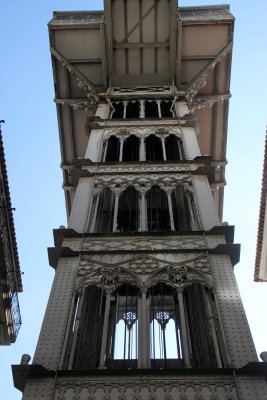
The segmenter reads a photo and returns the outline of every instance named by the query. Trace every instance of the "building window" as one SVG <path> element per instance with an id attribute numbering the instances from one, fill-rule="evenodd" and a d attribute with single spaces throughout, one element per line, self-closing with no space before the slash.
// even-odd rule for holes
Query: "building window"
<path id="1" fill-rule="evenodd" d="M 186 231 L 190 230 L 190 216 L 186 196 L 185 198 L 185 193 L 184 188 L 182 185 L 178 185 L 173 191 L 171 196 L 172 202 L 172 206 L 174 223 L 175 231 Z"/>
<path id="2" fill-rule="evenodd" d="M 181 331 L 179 310 L 177 296 L 175 289 L 163 283 L 158 283 L 157 285 L 153 286 L 149 289 L 150 305 L 150 344 L 151 366 L 153 368 L 179 368 L 183 367 L 181 337 Z"/>
<path id="3" fill-rule="evenodd" d="M 159 118 L 159 115 L 158 102 L 152 100 L 150 101 L 145 101 L 145 117 L 148 118 Z"/>
<path id="4" fill-rule="evenodd" d="M 199 227 L 196 209 L 193 194 L 185 189 L 183 185 L 178 185 L 173 191 L 171 197 L 171 202 L 173 214 L 174 225 L 175 231 L 181 231 L 198 230 L 198 225 Z"/>
<path id="5" fill-rule="evenodd" d="M 184 153 L 181 139 L 172 134 L 166 138 L 165 142 L 166 160 L 168 161 L 172 161 L 183 160 L 184 158 Z"/>
<path id="6" fill-rule="evenodd" d="M 138 334 L 138 289 L 131 285 L 125 284 L 119 287 L 118 287 L 115 293 L 112 297 L 110 306 L 109 327 L 107 349 L 107 357 L 106 364 L 107 368 L 137 368 L 138 340 L 137 338 Z"/>
<path id="7" fill-rule="evenodd" d="M 160 138 L 155 135 L 151 135 L 146 138 L 145 146 L 146 144 L 146 161 L 162 161 L 163 159 L 163 154 L 162 143 L 160 139 Z"/>
<path id="8" fill-rule="evenodd" d="M 162 100 L 160 103 L 161 117 L 173 117 L 173 114 L 171 110 L 172 102 L 170 101 L 166 101 Z"/>
<path id="9" fill-rule="evenodd" d="M 184 293 L 185 312 L 187 320 L 188 337 L 190 357 L 191 366 L 195 368 L 215 368 L 223 366 L 223 355 L 222 348 L 219 343 L 218 332 L 214 323 L 214 316 L 212 302 L 214 302 L 214 297 L 209 289 L 199 283 L 193 283 L 193 284 L 185 288 Z"/>
<path id="10" fill-rule="evenodd" d="M 113 108 L 113 111 L 111 117 L 115 119 L 119 119 L 124 118 L 124 103 L 122 102 L 117 102 L 112 104 Z"/>
<path id="11" fill-rule="evenodd" d="M 221 368 L 227 365 L 227 360 L 224 342 L 221 332 L 214 296 L 211 290 L 203 284 L 194 282 L 184 288 L 171 286 L 166 282 L 157 282 L 148 289 L 147 293 L 128 283 L 123 284 L 115 289 L 114 286 L 119 278 L 110 271 L 106 277 L 100 279 L 112 287 L 104 289 L 92 285 L 80 290 L 80 295 L 75 297 L 70 323 L 70 330 L 66 338 L 66 353 L 61 365 L 70 369 L 121 368 L 184 368 Z M 170 282 L 178 278 L 174 271 L 174 278 L 169 274 Z M 182 276 L 178 273 L 180 279 L 187 279 L 186 275 Z"/>
<path id="12" fill-rule="evenodd" d="M 114 136 L 111 136 L 104 142 L 102 159 L 106 162 L 119 161 L 120 149 L 120 142 L 118 138 Z"/>
<path id="13" fill-rule="evenodd" d="M 93 286 L 88 286 L 83 291 L 76 308 L 75 313 L 75 321 L 71 334 L 69 347 L 70 351 L 68 358 L 68 364 L 73 369 L 93 369 L 98 368 L 101 346 L 101 334 L 103 327 L 103 321 L 105 300 L 105 296 L 100 288 Z"/>
<path id="14" fill-rule="evenodd" d="M 147 193 L 147 223 L 148 231 L 160 232 L 161 231 L 170 231 L 170 220 L 168 202 L 167 196 L 165 192 L 157 186 L 153 186 Z"/>
<path id="15" fill-rule="evenodd" d="M 117 227 L 117 231 L 124 232 L 134 232 L 138 231 L 139 219 L 139 195 L 134 187 L 128 187 L 121 195 L 119 201 L 118 210 Z"/>
<path id="16" fill-rule="evenodd" d="M 167 136 L 166 132 L 154 134 L 152 134 L 145 138 L 140 138 L 132 134 L 127 135 L 124 131 L 119 138 L 119 136 L 111 136 L 103 142 L 103 146 L 101 160 L 105 162 L 123 161 L 124 162 L 132 162 L 141 160 L 154 162 L 161 161 L 180 161 L 185 159 L 182 140 L 173 134 Z"/>
<path id="17" fill-rule="evenodd" d="M 173 101 L 167 100 L 158 99 L 138 100 L 128 100 L 130 99 L 122 101 L 118 100 L 111 103 L 111 109 L 110 118 L 114 119 L 133 118 L 167 118 L 175 116 L 173 109 Z"/>
<path id="18" fill-rule="evenodd" d="M 131 135 L 124 141 L 123 146 L 123 150 L 122 161 L 126 162 L 137 161 L 139 160 L 139 148 L 140 146 L 139 139 L 137 136 Z"/>
<path id="19" fill-rule="evenodd" d="M 108 187 L 104 187 L 101 192 L 101 193 L 97 195 L 95 199 L 95 203 L 93 215 L 95 215 L 95 222 L 93 222 L 92 230 L 95 232 L 104 233 L 112 232 L 113 223 L 114 207 L 114 195 Z"/>
<path id="20" fill-rule="evenodd" d="M 139 118 L 139 110 L 140 108 L 139 101 L 133 101 L 135 102 L 128 101 L 126 107 L 126 118 Z"/>
<path id="21" fill-rule="evenodd" d="M 123 190 L 118 183 L 115 188 L 122 193 L 116 195 L 107 187 L 98 190 L 94 197 L 90 215 L 90 223 L 87 229 L 91 232 L 105 233 L 112 232 L 126 232 L 151 231 L 155 232 L 172 231 L 194 231 L 198 230 L 200 226 L 193 192 L 188 188 L 183 185 L 179 185 L 168 194 L 158 186 L 154 185 L 148 190 L 146 194 L 141 195 L 132 185 Z M 145 188 L 141 183 L 140 188 Z"/>

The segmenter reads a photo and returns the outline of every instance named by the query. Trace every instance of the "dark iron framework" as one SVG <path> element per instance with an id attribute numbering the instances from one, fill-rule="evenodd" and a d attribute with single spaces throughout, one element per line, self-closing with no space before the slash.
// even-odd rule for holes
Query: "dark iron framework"
<path id="1" fill-rule="evenodd" d="M 1 172 L 0 179 L 0 280 L 0 292 L 1 296 L 0 303 L 1 323 L 2 327 L 1 344 L 7 344 L 15 342 L 17 336 L 21 325 L 21 318 L 18 297 L 18 292 L 23 290 L 22 289 L 16 242 L 14 228 L 12 211 L 7 180 L 4 154 L 3 149 L 1 130 L 0 131 L 0 145 L 1 149 L 0 156 L 0 168 Z"/>

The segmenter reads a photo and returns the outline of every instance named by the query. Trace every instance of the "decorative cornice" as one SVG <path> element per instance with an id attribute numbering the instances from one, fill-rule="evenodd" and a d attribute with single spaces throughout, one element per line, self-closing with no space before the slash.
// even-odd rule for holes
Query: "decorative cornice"
<path id="1" fill-rule="evenodd" d="M 186 164 L 170 166 L 164 166 L 160 165 L 156 166 L 135 166 L 131 167 L 125 166 L 120 167 L 117 163 L 113 166 L 98 166 L 96 172 L 96 168 L 91 168 L 91 171 L 89 170 L 90 166 L 88 169 L 89 171 L 93 173 L 97 172 L 99 174 L 114 174 L 112 175 L 118 174 L 125 173 L 123 174 L 134 173 L 142 174 L 147 173 L 158 173 L 183 172 L 193 172 L 191 171 L 195 169 L 198 167 L 191 166 L 191 168 L 187 165 Z"/>
<path id="2" fill-rule="evenodd" d="M 221 21 L 230 20 L 234 20 L 233 16 L 229 10 L 229 6 L 202 6 L 198 7 L 182 7 L 178 9 L 178 19 L 180 19 L 184 22 L 192 23 L 193 22 L 207 22 L 217 20 L 215 21 L 223 20 Z"/>
<path id="3" fill-rule="evenodd" d="M 177 262 L 173 262 L 162 260 L 151 255 L 140 255 L 132 257 L 126 260 L 111 264 L 103 263 L 87 256 L 81 256 L 78 276 L 77 289 L 93 284 L 101 288 L 114 290 L 117 287 L 125 283 L 131 283 L 139 288 L 143 287 L 148 288 L 159 282 L 163 282 L 175 288 L 184 288 L 194 282 L 200 282 L 212 288 L 212 284 L 208 259 L 206 255 L 200 254 L 193 258 Z"/>
<path id="4" fill-rule="evenodd" d="M 99 190 L 100 188 L 109 187 L 115 194 L 119 194 L 127 188 L 127 187 L 132 186 L 141 193 L 143 190 L 148 191 L 152 186 L 157 185 L 164 191 L 173 190 L 178 184 L 183 185 L 187 183 L 190 184 L 191 182 L 191 175 L 187 173 L 181 173 L 177 174 L 169 174 L 165 175 L 163 174 L 137 175 L 120 175 L 116 176 L 110 175 L 96 175 L 94 183 L 95 183 L 95 190 Z"/>
<path id="5" fill-rule="evenodd" d="M 191 237 L 185 236 L 173 237 L 169 235 L 168 239 L 142 236 L 136 237 L 138 236 L 133 237 L 120 237 L 120 239 L 111 237 L 109 239 L 94 237 L 88 237 L 84 239 L 82 250 L 84 252 L 89 251 L 98 253 L 97 252 L 103 251 L 109 253 L 116 251 L 152 251 L 175 250 L 206 250 L 206 243 L 202 236 Z M 219 244 L 219 240 L 213 239 L 216 241 L 216 245 Z"/>
<path id="6" fill-rule="evenodd" d="M 125 138 L 131 135 L 134 135 L 140 138 L 145 138 L 152 134 L 160 138 L 166 138 L 171 135 L 174 135 L 178 137 L 181 137 L 181 131 L 180 127 L 176 126 L 174 127 L 170 127 L 166 130 L 164 126 L 154 127 L 148 127 L 150 126 L 142 127 L 136 127 L 129 129 L 130 128 L 120 127 L 116 128 L 110 127 L 105 127 L 104 135 L 106 139 L 111 136 L 115 136 L 119 138 L 121 137 L 125 137 Z"/>
<path id="7" fill-rule="evenodd" d="M 130 120 L 124 119 L 116 120 L 109 119 L 111 120 L 99 120 L 95 122 L 99 125 L 100 130 L 104 127 L 106 128 L 113 127 L 111 128 L 116 127 L 120 128 L 123 127 L 141 127 L 147 127 L 148 126 L 152 128 L 154 126 L 170 126 L 179 127 L 179 118 L 171 118 L 168 120 L 161 120 L 157 119 L 151 120 L 142 119 Z"/>
<path id="8" fill-rule="evenodd" d="M 82 25 L 86 24 L 99 23 L 103 21 L 104 14 L 103 11 L 91 12 L 78 12 L 73 11 L 69 12 L 54 12 L 53 15 L 53 19 L 49 22 L 49 26 L 53 26 L 72 25 Z"/>
<path id="9" fill-rule="evenodd" d="M 220 400 L 237 400 L 236 384 L 229 378 L 226 379 L 223 375 L 212 379 L 201 376 L 196 378 L 180 376 L 182 368 L 176 371 L 175 381 L 172 377 L 166 376 L 154 379 L 140 376 L 132 378 L 133 377 L 121 378 L 122 372 L 120 372 L 119 378 L 107 379 L 95 379 L 88 383 L 82 380 L 72 378 L 64 381 L 57 381 L 56 386 L 57 399 L 61 399 L 66 398 L 64 393 L 68 393 L 69 399 L 73 400 L 83 396 L 88 399 L 109 400 L 114 398 L 113 393 L 118 393 L 116 398 L 121 399 L 131 398 L 137 400 L 141 400 L 145 398 L 156 400 L 171 400 L 178 399 L 183 400 L 188 399 L 188 393 L 192 394 L 192 399 L 200 399 L 205 398 L 214 399 L 218 398 L 216 393 L 221 393 Z M 143 393 L 144 389 L 147 393 L 146 398 Z M 162 367 L 159 373 L 163 374 Z M 146 374 L 149 372 L 145 370 Z M 129 395 L 131 392 L 131 397 Z"/>

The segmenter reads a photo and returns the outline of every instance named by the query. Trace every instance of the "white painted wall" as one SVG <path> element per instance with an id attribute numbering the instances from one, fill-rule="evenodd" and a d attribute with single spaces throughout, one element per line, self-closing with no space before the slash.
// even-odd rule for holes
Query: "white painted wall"
<path id="1" fill-rule="evenodd" d="M 103 130 L 101 129 L 93 129 L 90 134 L 90 136 L 85 156 L 86 159 L 89 159 L 94 162 L 99 162 L 101 158 L 103 139 Z"/>
<path id="2" fill-rule="evenodd" d="M 184 145 L 184 149 L 186 158 L 189 159 L 193 159 L 196 157 L 201 155 L 199 147 L 194 128 L 190 127 L 182 127 L 181 130 L 182 134 L 182 138 Z"/>
<path id="3" fill-rule="evenodd" d="M 99 118 L 104 119 L 108 118 L 109 107 L 111 107 L 106 103 L 104 104 L 99 104 L 95 115 L 97 116 L 95 117 L 101 117 Z"/>
<path id="4" fill-rule="evenodd" d="M 182 117 L 187 114 L 189 114 L 189 112 L 188 107 L 186 102 L 177 102 L 175 106 L 177 115 L 179 116 L 177 117 Z"/>
<path id="5" fill-rule="evenodd" d="M 207 177 L 203 175 L 192 175 L 192 181 L 195 191 L 195 197 L 197 205 L 198 212 L 201 222 L 202 230 L 210 230 L 212 227 L 220 225 L 220 223 L 215 206 L 214 201 L 209 184 Z"/>
<path id="6" fill-rule="evenodd" d="M 91 200 L 94 182 L 94 177 L 85 177 L 79 179 L 79 181 L 76 192 L 74 201 L 69 220 L 68 228 L 73 229 L 79 233 L 83 233 L 86 231 L 89 212 L 91 204 Z"/>
<path id="7" fill-rule="evenodd" d="M 85 158 L 89 159 L 94 162 L 96 162 L 100 161 L 103 139 L 103 130 L 93 129 L 90 134 L 90 136 L 88 144 L 86 151 Z M 96 113 L 96 117 L 101 117 L 99 118 L 104 119 L 108 118 L 109 109 L 109 105 L 105 103 L 106 104 L 99 104 Z"/>

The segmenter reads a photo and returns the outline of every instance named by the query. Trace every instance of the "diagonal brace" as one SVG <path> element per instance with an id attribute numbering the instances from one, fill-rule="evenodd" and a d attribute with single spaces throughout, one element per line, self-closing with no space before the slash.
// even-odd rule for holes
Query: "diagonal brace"
<path id="1" fill-rule="evenodd" d="M 69 71 L 71 75 L 73 75 L 77 83 L 78 87 L 85 91 L 90 97 L 92 96 L 96 98 L 98 98 L 98 93 L 93 83 L 88 79 L 64 58 L 64 56 L 52 47 L 50 47 L 51 54 L 60 62 L 61 62 L 64 67 Z"/>
<path id="2" fill-rule="evenodd" d="M 194 98 L 198 91 L 206 85 L 206 79 L 209 72 L 214 69 L 214 68 L 219 61 L 225 57 L 225 55 L 229 53 L 233 46 L 233 41 L 231 41 L 221 50 L 213 60 L 209 62 L 207 66 L 203 68 L 201 72 L 191 81 L 188 88 L 186 92 L 186 99 L 188 100 L 189 104 L 192 104 Z"/>

